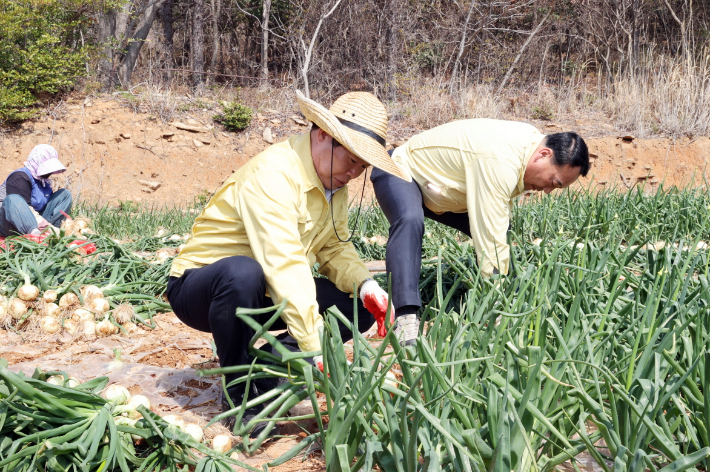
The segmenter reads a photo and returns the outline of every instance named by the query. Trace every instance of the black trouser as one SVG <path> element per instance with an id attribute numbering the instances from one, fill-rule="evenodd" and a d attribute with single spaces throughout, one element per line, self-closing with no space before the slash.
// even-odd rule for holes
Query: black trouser
<path id="1" fill-rule="evenodd" d="M 236 308 L 264 308 L 274 305 L 273 301 L 265 296 L 266 284 L 262 268 L 258 262 L 247 256 L 232 256 L 198 269 L 189 269 L 180 277 L 170 277 L 167 289 L 167 295 L 172 308 L 180 320 L 194 329 L 212 333 L 221 366 L 248 365 L 254 360 L 248 353 L 248 344 L 255 332 L 235 315 Z M 328 279 L 315 278 L 316 300 L 321 312 L 334 305 L 352 322 L 354 318 L 353 300 L 349 294 L 341 291 Z M 363 306 L 361 301 L 357 299 L 359 330 L 364 331 L 370 328 L 374 322 L 374 318 Z M 297 342 L 286 332 L 277 337 L 290 350 L 299 351 Z M 340 334 L 344 341 L 352 339 L 352 331 L 339 322 Z M 262 324 L 273 316 L 273 312 L 254 316 Z M 283 330 L 288 326 L 279 318 L 270 329 Z M 226 375 L 227 383 L 239 375 Z"/>
<path id="2" fill-rule="evenodd" d="M 377 200 L 390 224 L 386 255 L 386 269 L 392 285 L 392 301 L 397 317 L 412 312 L 412 308 L 421 306 L 419 283 L 421 268 L 422 241 L 424 230 L 424 217 L 431 219 L 463 232 L 470 237 L 468 213 L 460 213 L 446 212 L 438 215 L 424 206 L 421 190 L 416 182 L 407 182 L 378 169 L 372 169 L 371 180 Z"/>

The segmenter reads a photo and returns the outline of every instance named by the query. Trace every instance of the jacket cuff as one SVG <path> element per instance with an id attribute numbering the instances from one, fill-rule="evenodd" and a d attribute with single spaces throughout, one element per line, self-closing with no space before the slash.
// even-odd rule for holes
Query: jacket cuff
<path id="1" fill-rule="evenodd" d="M 299 340 L 298 343 L 299 347 L 302 352 L 315 351 L 321 351 L 320 333 L 317 329 L 316 332 L 309 335 Z"/>

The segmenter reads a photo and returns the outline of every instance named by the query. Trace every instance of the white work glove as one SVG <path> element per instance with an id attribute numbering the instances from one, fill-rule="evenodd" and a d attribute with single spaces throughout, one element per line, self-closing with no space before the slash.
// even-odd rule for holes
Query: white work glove
<path id="1" fill-rule="evenodd" d="M 369 312 L 373 314 L 378 326 L 378 336 L 382 337 L 386 336 L 387 332 L 385 324 L 385 318 L 388 306 L 388 294 L 379 286 L 375 280 L 371 279 L 367 279 L 362 285 L 360 289 L 360 297 L 364 306 Z M 394 308 L 391 309 L 390 316 L 390 324 L 394 323 Z"/>

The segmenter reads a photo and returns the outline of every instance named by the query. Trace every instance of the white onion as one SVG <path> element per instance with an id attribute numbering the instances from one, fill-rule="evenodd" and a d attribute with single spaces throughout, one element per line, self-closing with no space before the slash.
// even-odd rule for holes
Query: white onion
<path id="1" fill-rule="evenodd" d="M 57 319 L 50 316 L 46 316 L 41 319 L 40 325 L 43 332 L 49 334 L 55 334 L 61 331 L 62 328 L 60 324 Z"/>
<path id="2" fill-rule="evenodd" d="M 60 308 L 64 308 L 75 305 L 79 303 L 79 298 L 74 292 L 70 292 L 63 295 L 60 299 L 58 304 Z"/>
<path id="3" fill-rule="evenodd" d="M 150 408 L 150 403 L 147 397 L 140 395 L 134 395 L 125 406 L 129 409 L 128 413 L 128 417 L 134 419 L 138 419 L 142 418 L 142 414 L 136 410 L 139 406 L 143 406 L 149 410 Z"/>
<path id="4" fill-rule="evenodd" d="M 81 292 L 83 299 L 85 305 L 90 305 L 92 301 L 98 298 L 103 298 L 103 293 L 101 289 L 96 286 L 92 285 L 87 285 L 81 288 Z"/>
<path id="5" fill-rule="evenodd" d="M 185 426 L 184 431 L 192 437 L 196 442 L 200 443 L 203 441 L 204 437 L 203 429 L 197 424 L 190 423 Z"/>
<path id="6" fill-rule="evenodd" d="M 20 299 L 12 299 L 9 303 L 8 310 L 13 319 L 18 320 L 20 319 L 27 313 L 28 309 L 27 305 Z"/>
<path id="7" fill-rule="evenodd" d="M 59 375 L 55 375 L 50 377 L 45 381 L 48 383 L 53 385 L 62 386 L 64 385 L 64 380 L 63 376 Z"/>
<path id="8" fill-rule="evenodd" d="M 216 435 L 212 440 L 212 449 L 220 453 L 224 454 L 230 450 L 232 445 L 231 444 L 232 441 L 230 436 L 225 435 Z"/>
<path id="9" fill-rule="evenodd" d="M 87 310 L 82 308 L 77 308 L 73 313 L 71 318 L 75 321 L 79 322 L 90 321 L 94 322 L 95 320 L 94 314 Z"/>
<path id="10" fill-rule="evenodd" d="M 185 423 L 183 419 L 178 416 L 174 415 L 168 415 L 161 418 L 169 424 L 176 426 L 179 430 L 184 430 L 185 426 Z"/>
<path id="11" fill-rule="evenodd" d="M 114 318 L 118 323 L 122 325 L 131 321 L 135 313 L 133 307 L 129 304 L 121 304 L 114 309 L 112 313 Z"/>
<path id="12" fill-rule="evenodd" d="M 103 298 L 97 298 L 91 301 L 90 308 L 96 313 L 102 314 L 109 310 L 110 308 L 109 302 Z"/>
<path id="13" fill-rule="evenodd" d="M 131 322 L 126 322 L 128 323 L 123 323 L 122 326 L 126 332 L 129 336 L 133 334 L 138 333 L 141 331 L 135 323 Z"/>
<path id="14" fill-rule="evenodd" d="M 45 291 L 42 297 L 44 301 L 48 303 L 52 303 L 56 301 L 58 296 L 57 292 L 54 290 L 49 290 Z"/>
<path id="15" fill-rule="evenodd" d="M 105 319 L 96 324 L 96 331 L 98 335 L 105 336 L 113 335 L 118 333 L 119 329 L 108 320 L 109 319 Z"/>
<path id="16" fill-rule="evenodd" d="M 121 416 L 117 416 L 113 418 L 115 424 L 118 425 L 126 426 L 131 427 L 135 427 L 137 420 L 126 417 Z"/>
<path id="17" fill-rule="evenodd" d="M 68 378 L 64 384 L 65 387 L 70 388 L 74 388 L 81 384 L 78 380 L 72 377 L 68 377 Z"/>
<path id="18" fill-rule="evenodd" d="M 130 400 L 131 396 L 129 392 L 126 388 L 118 384 L 114 384 L 105 389 L 104 396 L 108 401 L 117 405 L 124 405 Z"/>
<path id="19" fill-rule="evenodd" d="M 19 298 L 25 301 L 34 301 L 39 295 L 39 289 L 33 285 L 28 284 L 20 287 L 18 290 L 17 294 Z"/>
<path id="20" fill-rule="evenodd" d="M 92 340 L 96 338 L 96 325 L 95 321 L 91 320 L 84 320 L 81 325 L 82 329 L 82 333 L 84 337 L 88 340 Z"/>
<path id="21" fill-rule="evenodd" d="M 77 330 L 78 326 L 76 322 L 70 319 L 66 319 L 63 323 L 63 329 L 69 334 L 73 336 L 77 333 Z"/>
<path id="22" fill-rule="evenodd" d="M 51 303 L 46 303 L 42 308 L 42 314 L 50 317 L 57 318 L 61 315 L 61 310 L 57 304 L 53 303 L 49 302 Z"/>

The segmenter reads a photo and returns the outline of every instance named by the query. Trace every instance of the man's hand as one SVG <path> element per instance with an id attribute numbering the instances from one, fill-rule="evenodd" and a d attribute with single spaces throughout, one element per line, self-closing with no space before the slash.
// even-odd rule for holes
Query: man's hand
<path id="1" fill-rule="evenodd" d="M 360 290 L 360 297 L 365 308 L 374 315 L 376 321 L 378 326 L 378 336 L 382 337 L 386 336 L 387 332 L 385 324 L 385 318 L 388 306 L 388 294 L 379 286 L 375 280 L 367 279 L 363 284 Z M 390 324 L 394 323 L 394 309 L 392 309 L 390 315 Z"/>

